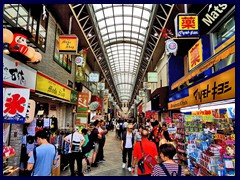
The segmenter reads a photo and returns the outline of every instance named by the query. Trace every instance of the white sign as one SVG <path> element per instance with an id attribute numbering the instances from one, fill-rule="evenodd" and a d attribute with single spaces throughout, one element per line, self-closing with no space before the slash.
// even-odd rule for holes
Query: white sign
<path id="1" fill-rule="evenodd" d="M 3 83 L 14 87 L 22 87 L 30 89 L 33 91 L 35 91 L 35 90 L 37 71 L 18 61 L 7 55 L 3 54 Z"/>
<path id="2" fill-rule="evenodd" d="M 148 81 L 148 82 L 153 83 L 159 82 L 158 81 L 157 72 L 149 72 L 147 73 Z"/>
<path id="3" fill-rule="evenodd" d="M 80 56 L 77 56 L 75 59 L 75 64 L 79 66 L 83 66 L 84 62 L 84 58 Z"/>
<path id="4" fill-rule="evenodd" d="M 104 95 L 107 95 L 108 97 L 109 90 L 107 89 L 104 90 Z"/>
<path id="5" fill-rule="evenodd" d="M 91 72 L 89 75 L 89 82 L 99 82 L 99 73 L 97 72 Z"/>
<path id="6" fill-rule="evenodd" d="M 98 83 L 97 86 L 97 90 L 104 90 L 105 88 L 105 83 Z"/>
<path id="7" fill-rule="evenodd" d="M 20 88 L 5 88 L 4 102 L 3 105 L 3 122 L 6 123 L 11 123 L 22 124 L 25 122 L 27 109 L 28 108 L 28 104 L 30 93 L 30 89 Z"/>
<path id="8" fill-rule="evenodd" d="M 177 43 L 173 40 L 171 39 L 169 39 L 165 41 L 165 46 L 167 55 L 170 55 L 168 54 L 173 53 L 174 55 L 175 56 L 176 56 L 178 47 Z"/>

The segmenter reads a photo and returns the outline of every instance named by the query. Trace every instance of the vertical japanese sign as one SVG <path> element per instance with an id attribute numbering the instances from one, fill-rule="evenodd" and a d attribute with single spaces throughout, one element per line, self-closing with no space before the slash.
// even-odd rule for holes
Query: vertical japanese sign
<path id="1" fill-rule="evenodd" d="M 25 122 L 28 105 L 29 98 L 30 94 L 30 89 L 11 88 L 5 88 L 4 98 L 3 103 L 3 122 L 6 123 L 11 123 L 22 124 Z"/>
<path id="2" fill-rule="evenodd" d="M 203 61 L 203 58 L 202 53 L 203 55 L 202 48 L 202 43 L 201 38 L 198 42 L 197 40 L 197 44 L 196 42 L 193 47 L 188 51 L 188 61 L 189 71 L 195 67 Z"/>
<path id="3" fill-rule="evenodd" d="M 78 125 L 81 124 L 85 124 L 87 123 L 88 113 L 88 105 L 89 93 L 83 92 L 79 92 L 78 95 L 77 113 L 76 116 L 76 123 L 74 124 Z"/>
<path id="4" fill-rule="evenodd" d="M 108 95 L 104 95 L 104 112 L 107 113 L 108 113 Z"/>
<path id="5" fill-rule="evenodd" d="M 79 92 L 78 95 L 78 101 L 77 108 L 77 112 L 83 112 L 88 111 L 88 104 L 89 94 L 84 92 Z"/>
<path id="6" fill-rule="evenodd" d="M 175 19 L 175 24 L 176 36 L 179 37 L 195 37 L 199 36 L 199 29 L 198 16 L 197 16 L 194 14 L 178 14 Z"/>
<path id="7" fill-rule="evenodd" d="M 76 81 L 77 83 L 81 82 L 85 82 L 86 81 L 85 76 L 86 63 L 87 55 L 87 50 L 85 51 L 83 51 L 80 55 L 82 59 L 81 63 L 79 64 L 81 65 L 76 65 Z"/>

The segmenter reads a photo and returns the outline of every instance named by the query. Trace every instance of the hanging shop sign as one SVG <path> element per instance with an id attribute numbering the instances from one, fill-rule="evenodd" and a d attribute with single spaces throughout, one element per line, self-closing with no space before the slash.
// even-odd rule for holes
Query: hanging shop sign
<path id="1" fill-rule="evenodd" d="M 147 82 L 143 82 L 143 89 L 147 90 L 151 90 L 151 83 Z"/>
<path id="2" fill-rule="evenodd" d="M 183 14 L 181 13 L 176 16 L 174 22 L 175 20 L 175 33 L 177 37 L 198 37 L 199 35 L 199 29 L 198 16 L 195 14 Z"/>
<path id="3" fill-rule="evenodd" d="M 104 103 L 103 101 L 104 111 L 106 113 L 108 113 L 108 95 L 104 95 Z"/>
<path id="4" fill-rule="evenodd" d="M 105 89 L 105 83 L 97 83 L 97 90 L 99 90 L 100 91 Z"/>
<path id="5" fill-rule="evenodd" d="M 80 125 L 87 124 L 88 120 L 88 113 L 77 113 L 76 116 L 75 125 L 79 126 Z"/>
<path id="6" fill-rule="evenodd" d="M 37 79 L 36 86 L 36 90 L 53 96 L 63 99 L 68 100 L 69 102 L 70 98 L 70 94 L 71 92 L 69 87 L 63 85 L 55 80 L 40 72 L 37 72 Z"/>
<path id="7" fill-rule="evenodd" d="M 30 89 L 20 88 L 5 88 L 3 102 L 3 122 L 6 123 L 24 124 L 25 120 L 26 120 L 26 116 L 28 105 L 29 98 L 30 94 Z"/>
<path id="8" fill-rule="evenodd" d="M 157 72 L 148 72 L 147 74 L 148 82 L 153 83 L 159 82 L 158 81 Z"/>
<path id="9" fill-rule="evenodd" d="M 99 72 L 91 72 L 89 75 L 89 82 L 95 82 L 95 83 L 99 82 L 99 76 L 100 76 Z"/>
<path id="10" fill-rule="evenodd" d="M 105 89 L 104 92 L 104 96 L 108 96 L 109 93 L 109 89 Z"/>
<path id="11" fill-rule="evenodd" d="M 97 110 L 100 105 L 98 101 L 93 101 L 95 102 L 90 103 L 89 108 L 92 112 L 93 111 Z"/>
<path id="12" fill-rule="evenodd" d="M 189 93 L 187 97 L 168 103 L 168 109 L 178 109 L 184 107 L 195 105 L 212 102 L 218 101 L 222 100 L 235 98 L 235 67 L 228 70 L 207 80 L 200 83 L 188 89 Z"/>
<path id="13" fill-rule="evenodd" d="M 146 95 L 145 91 L 141 90 L 139 90 L 139 96 L 141 97 L 145 97 L 145 93 Z"/>
<path id="14" fill-rule="evenodd" d="M 77 111 L 78 113 L 81 112 L 86 112 L 88 111 L 88 107 L 89 93 L 83 92 L 79 92 L 78 95 Z"/>
<path id="15" fill-rule="evenodd" d="M 203 9 L 202 9 L 198 15 L 199 15 L 199 21 L 201 30 L 201 34 L 207 34 L 216 24 L 220 22 L 223 17 L 228 13 L 230 12 L 230 11 L 234 6 L 234 4 L 209 4 Z"/>
<path id="16" fill-rule="evenodd" d="M 27 110 L 25 123 L 31 123 L 34 119 L 36 106 L 36 102 L 34 100 L 30 99 L 29 99 L 28 103 L 28 107 Z"/>
<path id="17" fill-rule="evenodd" d="M 37 71 L 22 63 L 4 54 L 3 55 L 3 84 L 4 84 L 15 87 L 22 88 L 28 88 L 32 91 L 34 92 L 35 91 L 35 87 L 36 81 Z"/>
<path id="18" fill-rule="evenodd" d="M 80 56 L 77 56 L 75 59 L 75 64 L 79 66 L 83 66 L 84 62 L 84 58 Z"/>
<path id="19" fill-rule="evenodd" d="M 88 105 L 90 103 L 91 99 L 92 93 L 89 89 L 84 86 L 82 86 L 82 91 L 81 92 L 89 93 L 88 94 Z"/>
<path id="20" fill-rule="evenodd" d="M 201 39 L 196 42 L 198 43 L 195 43 L 193 47 L 188 51 L 188 63 L 189 71 L 193 69 L 195 67 L 199 65 L 203 60 L 202 44 L 202 40 Z"/>
<path id="21" fill-rule="evenodd" d="M 75 35 L 59 35 L 59 52 L 61 53 L 76 54 L 77 54 L 78 46 L 78 37 Z"/>
<path id="22" fill-rule="evenodd" d="M 165 41 L 165 47 L 167 55 L 171 54 L 171 53 L 175 55 L 173 56 L 176 56 L 178 48 L 178 44 L 173 40 L 171 39 L 169 39 Z"/>
<path id="23" fill-rule="evenodd" d="M 70 98 L 70 102 L 75 103 L 77 103 L 78 96 L 78 92 L 73 90 L 71 90 Z"/>

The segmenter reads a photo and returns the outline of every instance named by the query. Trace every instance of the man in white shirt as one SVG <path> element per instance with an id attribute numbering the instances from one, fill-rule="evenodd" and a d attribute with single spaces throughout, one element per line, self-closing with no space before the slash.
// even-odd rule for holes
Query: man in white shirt
<path id="1" fill-rule="evenodd" d="M 82 145 L 83 145 L 85 140 L 82 134 L 79 133 L 79 129 L 80 128 L 76 127 L 74 132 L 65 137 L 64 140 L 65 141 L 70 144 L 69 153 L 69 158 L 70 166 L 71 176 L 75 176 L 74 167 L 75 159 L 77 162 L 78 172 L 78 176 L 83 176 L 82 169 Z"/>

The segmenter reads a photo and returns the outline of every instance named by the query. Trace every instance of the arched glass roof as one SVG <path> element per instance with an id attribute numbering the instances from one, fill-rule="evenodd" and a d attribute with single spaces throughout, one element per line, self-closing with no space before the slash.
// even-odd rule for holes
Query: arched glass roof
<path id="1" fill-rule="evenodd" d="M 153 6 L 152 4 L 93 4 L 93 9 L 100 33 L 107 56 L 108 63 L 111 69 L 112 76 L 119 96 L 120 100 L 124 100 L 130 101 L 134 86 L 135 81 L 137 76 L 137 71 L 140 65 L 141 56 L 143 48 L 144 43 L 146 39 L 147 28 L 148 28 Z"/>

